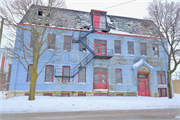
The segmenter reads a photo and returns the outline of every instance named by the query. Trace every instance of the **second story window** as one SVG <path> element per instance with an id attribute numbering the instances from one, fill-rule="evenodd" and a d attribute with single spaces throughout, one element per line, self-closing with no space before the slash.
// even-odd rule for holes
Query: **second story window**
<path id="1" fill-rule="evenodd" d="M 46 65 L 45 76 L 45 82 L 53 82 L 54 72 L 54 66 L 52 65 Z"/>
<path id="2" fill-rule="evenodd" d="M 64 36 L 64 50 L 70 51 L 71 49 L 71 36 Z"/>
<path id="3" fill-rule="evenodd" d="M 49 34 L 48 37 L 48 49 L 55 49 L 55 43 L 56 35 L 54 34 Z"/>
<path id="4" fill-rule="evenodd" d="M 102 15 L 97 14 L 93 14 L 93 22 L 94 28 L 97 28 L 106 29 L 106 17 Z"/>
<path id="5" fill-rule="evenodd" d="M 141 56 L 142 55 L 147 55 L 146 48 L 146 43 L 140 43 Z"/>
<path id="6" fill-rule="evenodd" d="M 158 45 L 156 44 L 152 44 L 153 56 L 155 57 L 159 57 Z"/>
<path id="7" fill-rule="evenodd" d="M 116 70 L 115 68 L 115 75 L 116 83 L 121 83 L 122 85 L 122 69 L 117 68 Z"/>
<path id="8" fill-rule="evenodd" d="M 121 41 L 120 40 L 116 40 L 115 39 L 114 44 L 115 53 L 120 54 L 121 54 Z"/>
<path id="9" fill-rule="evenodd" d="M 134 54 L 134 42 L 132 42 L 128 41 L 128 54 Z"/>

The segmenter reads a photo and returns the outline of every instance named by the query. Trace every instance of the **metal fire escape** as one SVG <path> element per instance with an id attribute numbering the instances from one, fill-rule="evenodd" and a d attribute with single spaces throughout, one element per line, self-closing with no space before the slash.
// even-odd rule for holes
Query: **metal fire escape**
<path id="1" fill-rule="evenodd" d="M 78 74 L 84 67 L 94 59 L 111 59 L 109 58 L 113 57 L 113 50 L 111 49 L 106 49 L 106 53 L 107 53 L 105 56 L 99 55 L 96 54 L 94 48 L 94 44 L 88 39 L 87 38 L 85 42 L 86 35 L 87 36 L 94 31 L 94 27 L 92 30 L 87 33 L 83 32 L 77 32 L 75 33 L 74 31 L 73 36 L 72 42 L 75 43 L 79 43 L 79 42 L 83 44 L 85 48 L 89 50 L 90 52 L 90 54 L 86 56 L 83 60 L 72 69 L 70 71 L 70 76 L 66 76 L 60 75 L 62 76 L 56 75 L 54 76 L 56 77 L 70 78 L 74 78 L 74 76 Z M 61 72 L 62 74 L 62 71 Z"/>

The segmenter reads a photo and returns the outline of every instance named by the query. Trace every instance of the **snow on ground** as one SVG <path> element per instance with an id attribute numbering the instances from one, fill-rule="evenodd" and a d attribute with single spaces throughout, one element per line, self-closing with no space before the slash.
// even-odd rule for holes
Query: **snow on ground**
<path id="1" fill-rule="evenodd" d="M 36 100 L 34 101 L 28 101 L 28 96 L 24 96 L 7 99 L 1 99 L 0 102 L 1 107 L 0 108 L 0 112 L 3 113 L 8 113 L 29 112 L 58 112 L 73 111 L 83 111 L 104 110 L 119 110 L 140 109 L 157 109 L 176 108 L 180 108 L 180 94 L 175 94 L 175 96 L 173 99 L 169 99 L 166 97 L 160 97 L 162 98 L 154 97 L 130 97 L 116 96 L 112 97 L 104 96 L 82 97 L 60 97 L 40 96 L 36 96 Z"/>

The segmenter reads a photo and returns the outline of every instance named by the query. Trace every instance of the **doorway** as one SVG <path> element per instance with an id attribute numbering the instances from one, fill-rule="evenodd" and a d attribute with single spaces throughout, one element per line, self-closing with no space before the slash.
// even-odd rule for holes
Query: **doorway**
<path id="1" fill-rule="evenodd" d="M 94 81 L 93 88 L 96 89 L 107 89 L 107 70 L 103 68 L 94 68 Z"/>
<path id="2" fill-rule="evenodd" d="M 148 79 L 149 74 L 142 73 L 138 73 L 138 96 L 150 96 L 149 82 L 149 77 Z"/>

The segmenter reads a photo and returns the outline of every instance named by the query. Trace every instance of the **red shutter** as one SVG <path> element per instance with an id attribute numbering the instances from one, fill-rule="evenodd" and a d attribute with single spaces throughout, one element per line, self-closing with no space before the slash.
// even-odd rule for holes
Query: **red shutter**
<path id="1" fill-rule="evenodd" d="M 93 22 L 94 28 L 100 28 L 100 15 L 96 14 L 93 14 Z"/>

